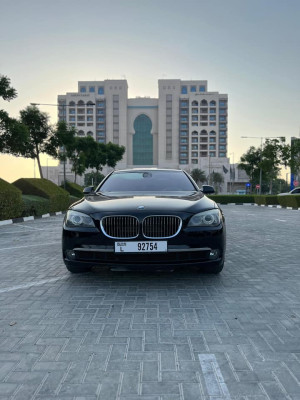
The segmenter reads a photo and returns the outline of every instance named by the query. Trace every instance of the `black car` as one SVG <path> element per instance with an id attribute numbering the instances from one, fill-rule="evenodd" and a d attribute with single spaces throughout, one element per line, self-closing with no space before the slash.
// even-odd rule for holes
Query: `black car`
<path id="1" fill-rule="evenodd" d="M 73 273 L 89 271 L 93 265 L 130 267 L 135 268 L 163 269 L 190 266 L 194 266 L 208 273 L 218 273 L 223 269 L 225 252 L 225 221 L 222 212 L 214 201 L 204 195 L 215 192 L 211 186 L 203 186 L 201 190 L 187 173 L 181 170 L 140 168 L 136 169 L 115 171 L 108 175 L 94 191 L 92 186 L 84 189 L 85 197 L 71 206 L 67 212 L 64 220 L 62 245 L 64 262 L 68 270 Z"/>

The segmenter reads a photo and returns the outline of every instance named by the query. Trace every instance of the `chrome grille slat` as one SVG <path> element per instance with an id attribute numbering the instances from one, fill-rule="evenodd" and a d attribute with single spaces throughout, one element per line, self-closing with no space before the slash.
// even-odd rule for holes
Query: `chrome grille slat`
<path id="1" fill-rule="evenodd" d="M 176 216 L 149 216 L 144 219 L 143 224 L 143 234 L 145 238 L 153 239 L 158 238 L 170 238 L 176 236 L 179 232 L 182 226 L 182 222 L 180 218 Z"/>
<path id="2" fill-rule="evenodd" d="M 139 233 L 139 222 L 137 218 L 133 216 L 111 216 L 107 217 L 104 217 L 101 221 L 100 225 L 103 233 L 107 236 L 111 238 L 121 239 L 125 239 L 136 238 Z"/>

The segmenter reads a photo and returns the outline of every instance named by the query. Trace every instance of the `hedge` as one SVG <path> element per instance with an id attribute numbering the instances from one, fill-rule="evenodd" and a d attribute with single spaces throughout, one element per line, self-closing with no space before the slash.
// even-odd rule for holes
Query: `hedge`
<path id="1" fill-rule="evenodd" d="M 69 204 L 69 193 L 64 190 L 56 185 L 52 182 L 46 179 L 32 178 L 21 178 L 13 183 L 16 187 L 22 191 L 23 195 L 30 195 L 39 196 L 45 198 L 49 200 L 49 208 L 48 212 L 52 212 L 63 211 L 67 209 Z"/>
<path id="2" fill-rule="evenodd" d="M 82 199 L 71 195 L 69 201 L 69 206 L 70 206 L 74 203 Z"/>
<path id="3" fill-rule="evenodd" d="M 7 182 L 0 178 L 0 220 L 4 220 L 14 218 L 20 217 L 22 213 L 22 195 L 21 191 L 11 184 Z"/>
<path id="4" fill-rule="evenodd" d="M 276 195 L 256 195 L 254 196 L 255 202 L 256 204 L 261 205 L 277 205 L 279 204 L 278 200 L 278 196 Z"/>
<path id="5" fill-rule="evenodd" d="M 78 198 L 82 198 L 83 196 L 83 188 L 79 185 L 78 184 L 66 181 L 65 185 L 65 189 L 69 194 Z M 64 184 L 62 184 L 61 187 L 64 188 Z"/>
<path id="6" fill-rule="evenodd" d="M 254 195 L 210 195 L 206 196 L 213 200 L 217 203 L 223 204 L 234 203 L 254 203 Z"/>
<path id="7" fill-rule="evenodd" d="M 286 207 L 299 208 L 300 206 L 300 194 L 295 194 L 297 195 L 290 195 L 276 196 L 278 197 L 278 201 L 281 206 Z"/>
<path id="8" fill-rule="evenodd" d="M 50 206 L 50 202 L 49 199 L 46 199 L 42 197 L 31 195 L 22 195 L 23 203 L 23 210 L 22 215 L 23 217 L 30 216 L 38 216 L 49 213 Z"/>

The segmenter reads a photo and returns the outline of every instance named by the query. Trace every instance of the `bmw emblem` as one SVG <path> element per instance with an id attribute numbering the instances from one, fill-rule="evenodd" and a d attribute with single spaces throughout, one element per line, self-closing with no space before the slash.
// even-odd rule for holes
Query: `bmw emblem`
<path id="1" fill-rule="evenodd" d="M 145 206 L 141 205 L 136 208 L 139 210 L 144 210 L 145 208 Z"/>

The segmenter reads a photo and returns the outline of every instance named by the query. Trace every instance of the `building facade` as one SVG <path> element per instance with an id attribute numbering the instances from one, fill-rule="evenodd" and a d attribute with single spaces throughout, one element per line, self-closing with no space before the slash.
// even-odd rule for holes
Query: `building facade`
<path id="1" fill-rule="evenodd" d="M 126 152 L 122 161 L 118 163 L 118 169 L 144 166 L 168 168 L 180 168 L 190 171 L 195 168 L 203 169 L 208 175 L 214 172 L 220 172 L 224 177 L 223 192 L 227 191 L 227 183 L 230 179 L 229 174 L 224 171 L 229 171 L 229 161 L 227 157 L 228 135 L 228 95 L 215 92 L 208 92 L 207 81 L 185 81 L 178 79 L 158 80 L 158 98 L 139 97 L 128 99 L 128 85 L 126 80 L 78 81 L 78 91 L 58 96 L 59 120 L 66 120 L 68 124 L 76 128 L 79 136 L 92 136 L 96 141 L 104 143 L 110 142 L 125 146 Z M 70 172 L 71 166 L 68 162 L 65 169 Z M 61 176 L 62 166 L 59 173 Z"/>

